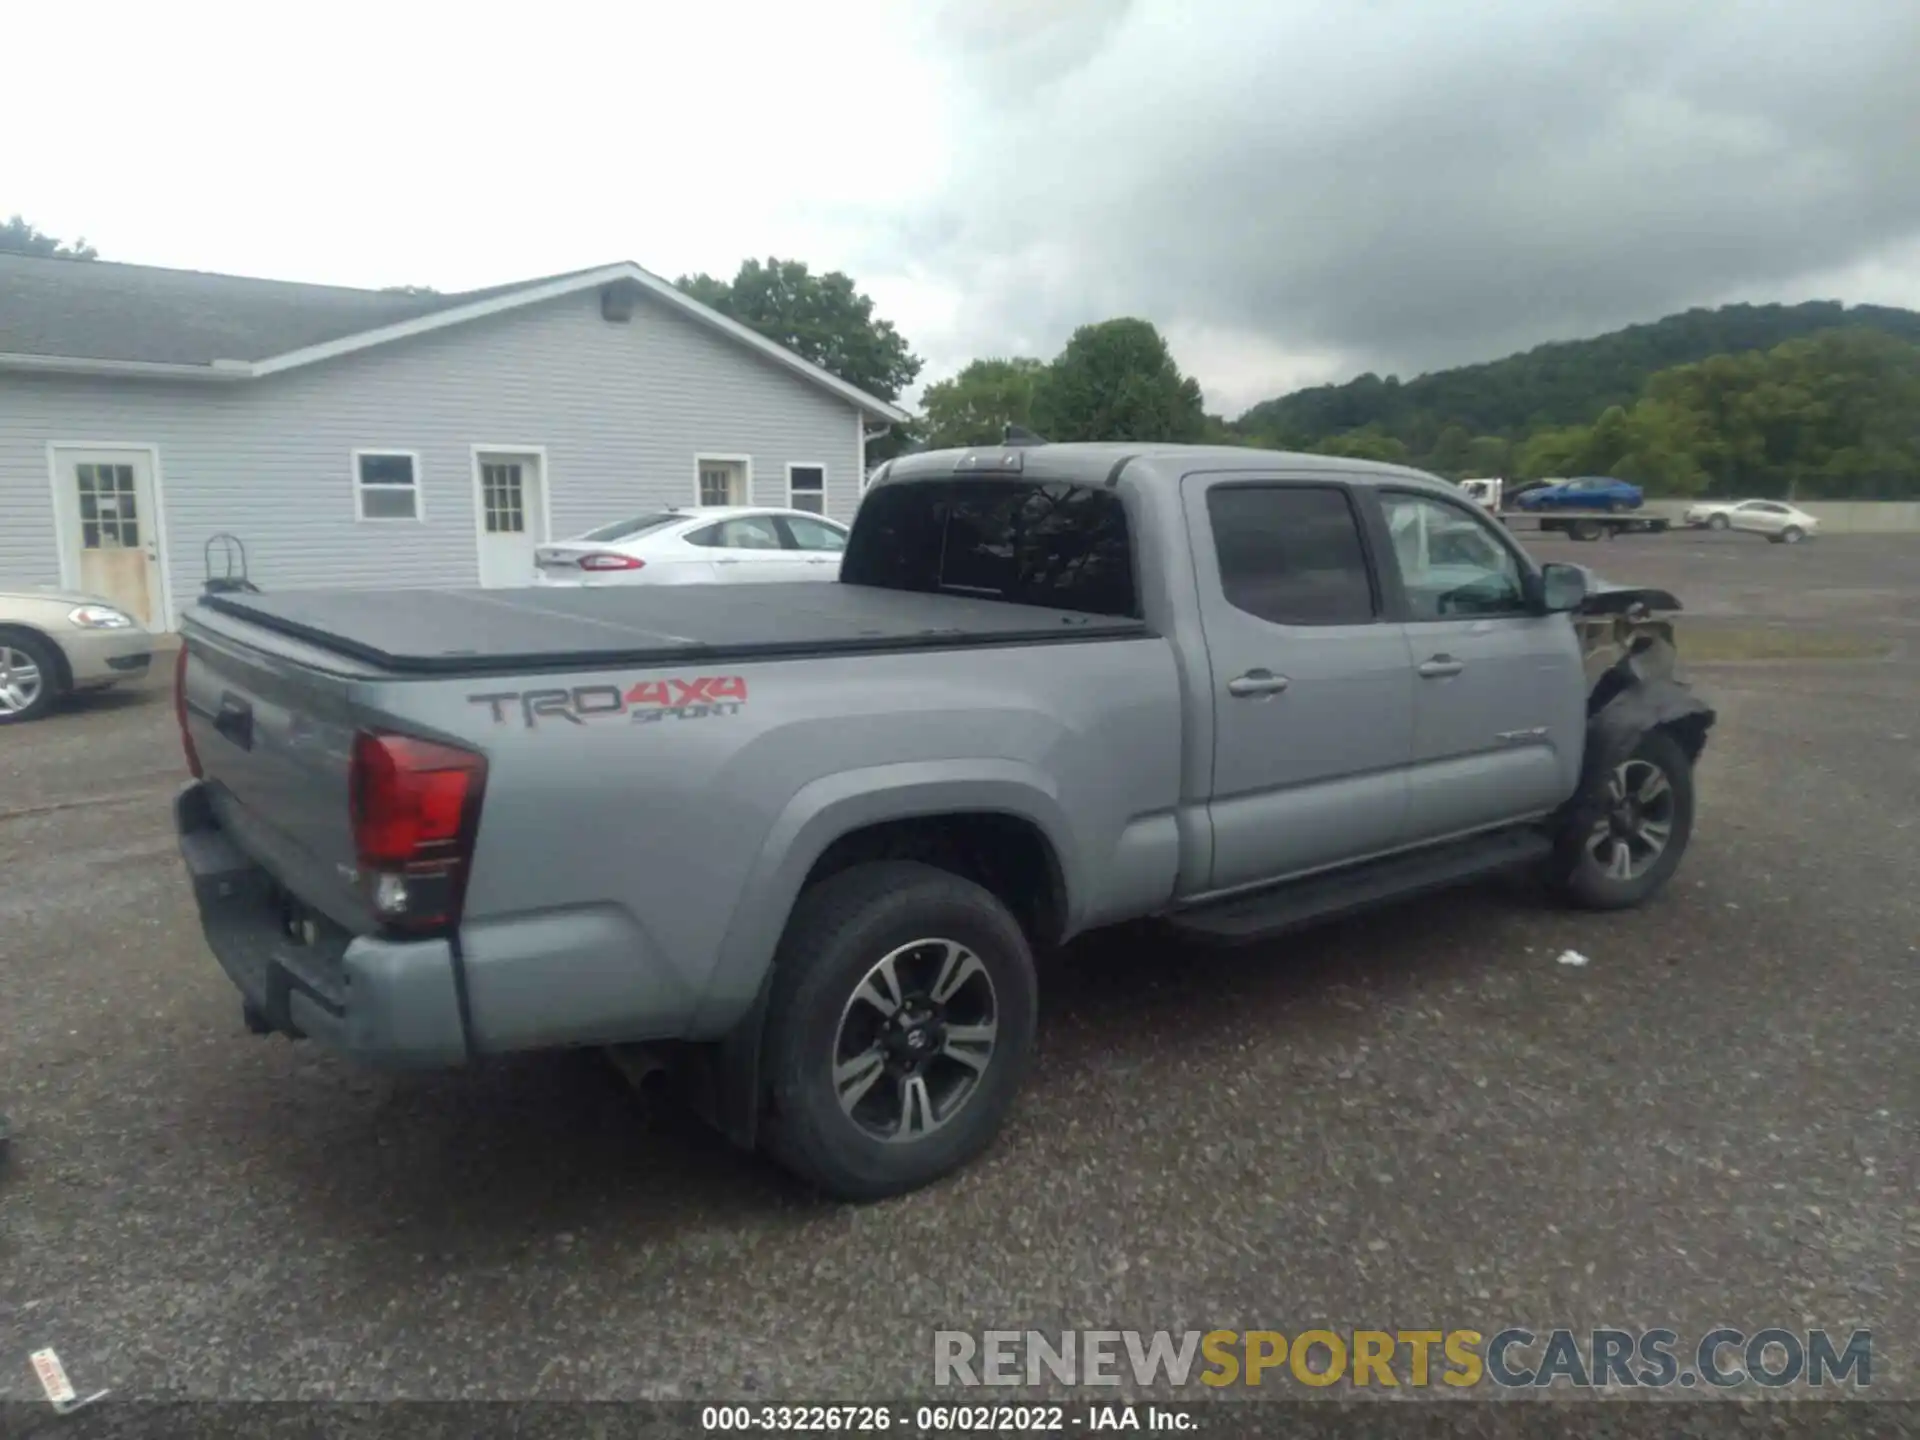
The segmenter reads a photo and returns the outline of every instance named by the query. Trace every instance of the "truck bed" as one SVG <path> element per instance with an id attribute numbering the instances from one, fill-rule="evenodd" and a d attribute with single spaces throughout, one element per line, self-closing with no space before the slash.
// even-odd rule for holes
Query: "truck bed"
<path id="1" fill-rule="evenodd" d="M 1144 621 L 955 596 L 810 581 L 751 585 L 541 587 L 515 590 L 421 589 L 216 594 L 202 598 L 202 606 L 385 670 L 414 675 L 481 674 L 671 664 L 688 660 L 741 660 L 1096 640 L 1149 635 Z"/>

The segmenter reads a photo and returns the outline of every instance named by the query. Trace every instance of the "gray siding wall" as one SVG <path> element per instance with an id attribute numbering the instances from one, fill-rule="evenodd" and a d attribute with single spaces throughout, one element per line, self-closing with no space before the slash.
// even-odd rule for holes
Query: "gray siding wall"
<path id="1" fill-rule="evenodd" d="M 849 405 L 698 323 L 655 304 L 641 304 L 628 324 L 602 320 L 597 295 L 588 292 L 256 381 L 230 384 L 127 382 L 0 373 L 0 583 L 57 583 L 60 579 L 47 451 L 50 442 L 128 443 L 158 447 L 167 573 L 175 614 L 200 591 L 207 537 L 228 530 L 245 541 L 253 579 L 271 589 L 375 585 L 471 585 L 477 581 L 472 445 L 546 447 L 553 535 L 558 538 L 658 504 L 697 504 L 695 456 L 702 453 L 750 455 L 754 503 L 784 503 L 788 462 L 826 465 L 829 515 L 849 519 L 861 493 L 860 417 Z M 418 452 L 425 522 L 357 522 L 351 451 L 383 448 Z"/>

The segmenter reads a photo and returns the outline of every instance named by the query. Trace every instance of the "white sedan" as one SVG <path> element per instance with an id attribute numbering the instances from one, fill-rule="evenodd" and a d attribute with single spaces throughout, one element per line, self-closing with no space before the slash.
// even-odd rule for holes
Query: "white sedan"
<path id="1" fill-rule="evenodd" d="M 837 579 L 848 532 L 844 525 L 809 512 L 771 507 L 715 507 L 679 509 L 668 507 L 594 529 L 571 540 L 539 547 L 535 553 L 536 583 L 552 585 L 755 583 Z"/>
<path id="2" fill-rule="evenodd" d="M 1690 527 L 1717 530 L 1735 529 L 1763 535 L 1775 543 L 1797 543 L 1818 533 L 1819 523 L 1817 518 L 1782 501 L 1754 499 L 1735 502 L 1704 502 L 1691 505 L 1684 514 L 1684 523 Z"/>

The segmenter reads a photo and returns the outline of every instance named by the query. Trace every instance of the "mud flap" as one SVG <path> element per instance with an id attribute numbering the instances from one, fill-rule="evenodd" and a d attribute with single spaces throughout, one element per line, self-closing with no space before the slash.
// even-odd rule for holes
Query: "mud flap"
<path id="1" fill-rule="evenodd" d="M 684 1048 L 675 1067 L 675 1078 L 681 1083 L 684 1099 L 697 1116 L 742 1150 L 752 1150 L 756 1146 L 763 1099 L 760 1076 L 761 1053 L 772 974 L 771 967 L 751 1008 L 724 1037 L 714 1042 Z"/>

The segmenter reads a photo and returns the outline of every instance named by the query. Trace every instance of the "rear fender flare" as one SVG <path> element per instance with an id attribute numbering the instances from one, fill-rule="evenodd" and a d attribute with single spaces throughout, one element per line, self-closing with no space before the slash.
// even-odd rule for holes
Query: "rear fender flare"
<path id="1" fill-rule="evenodd" d="M 710 1118 L 733 1143 L 750 1149 L 757 1131 L 760 1104 L 759 1059 L 775 951 L 807 875 L 832 843 L 849 833 L 881 823 L 955 812 L 999 812 L 1033 823 L 1052 848 L 1060 868 L 1069 933 L 1075 928 L 1087 891 L 1064 808 L 1046 775 L 1018 761 L 986 759 L 970 761 L 914 762 L 862 769 L 820 778 L 797 791 L 771 827 L 752 866 L 689 1033 L 691 1039 L 716 1041 Z"/>
<path id="2" fill-rule="evenodd" d="M 953 812 L 995 812 L 1031 822 L 1049 843 L 1060 866 L 1068 934 L 1074 929 L 1087 892 L 1067 815 L 1051 780 L 1026 763 L 1000 759 L 900 763 L 839 773 L 810 782 L 792 797 L 768 831 L 749 873 L 716 959 L 692 1029 L 701 1037 L 722 1033 L 748 1008 L 761 986 L 807 873 L 836 839 L 874 824 Z"/>

